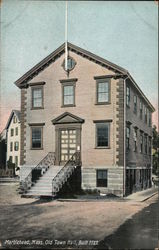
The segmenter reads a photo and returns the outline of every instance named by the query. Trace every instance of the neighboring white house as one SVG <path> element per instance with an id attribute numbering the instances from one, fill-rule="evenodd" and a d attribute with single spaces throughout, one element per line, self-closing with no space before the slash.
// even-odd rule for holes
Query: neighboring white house
<path id="1" fill-rule="evenodd" d="M 14 162 L 17 168 L 20 164 L 20 128 L 21 125 L 20 120 L 20 111 L 16 110 L 13 110 L 11 113 L 6 126 L 7 138 L 7 155 L 6 159 L 8 162 L 9 158 L 13 164 Z M 17 171 L 16 173 L 18 174 Z"/>

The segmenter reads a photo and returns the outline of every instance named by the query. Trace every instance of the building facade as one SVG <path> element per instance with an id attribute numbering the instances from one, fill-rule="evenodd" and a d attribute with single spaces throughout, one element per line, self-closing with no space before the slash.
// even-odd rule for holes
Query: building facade
<path id="1" fill-rule="evenodd" d="M 68 70 L 66 71 L 64 66 L 65 64 L 64 44 L 43 60 L 14 83 L 21 89 L 21 156 L 20 160 L 24 172 L 30 166 L 37 165 L 41 159 L 45 157 L 48 152 L 55 152 L 56 160 L 56 165 L 64 165 L 76 151 L 80 151 L 82 164 L 82 173 L 81 184 L 82 188 L 92 190 L 96 189 L 103 193 L 113 193 L 121 196 L 146 187 L 150 186 L 151 172 L 151 140 L 152 136 L 151 123 L 151 115 L 154 109 L 129 73 L 124 69 L 106 60 L 95 55 L 72 44 L 68 43 Z M 142 120 L 140 116 L 140 100 L 143 106 Z M 143 143 L 141 152 L 140 134 L 144 135 Z M 147 180 L 148 184 L 143 181 L 143 186 L 139 184 L 140 179 Z"/>
<path id="2" fill-rule="evenodd" d="M 21 130 L 20 115 L 20 111 L 16 110 L 13 110 L 11 113 L 9 118 L 5 130 L 6 128 L 7 153 L 7 157 L 6 157 L 7 162 L 9 161 L 15 164 L 15 167 L 19 167 L 20 165 L 20 144 Z M 6 164 L 7 166 L 7 163 Z"/>

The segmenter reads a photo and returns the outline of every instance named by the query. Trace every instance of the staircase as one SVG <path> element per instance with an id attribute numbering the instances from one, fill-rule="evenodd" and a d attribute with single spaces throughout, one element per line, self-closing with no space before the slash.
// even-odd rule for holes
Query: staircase
<path id="1" fill-rule="evenodd" d="M 76 152 L 66 163 L 64 166 L 56 166 L 54 165 L 55 159 L 55 154 L 53 153 L 48 153 L 48 154 L 34 169 L 33 168 L 29 174 L 21 184 L 22 188 L 21 189 L 23 192 L 23 197 L 55 197 L 58 193 L 64 184 L 65 184 L 76 168 L 76 167 L 81 166 L 80 157 L 80 152 Z"/>
<path id="2" fill-rule="evenodd" d="M 25 195 L 26 196 L 52 196 L 52 181 L 57 174 L 62 168 L 64 166 L 50 166 L 47 171 L 40 177 L 39 178 L 27 192 Z"/>

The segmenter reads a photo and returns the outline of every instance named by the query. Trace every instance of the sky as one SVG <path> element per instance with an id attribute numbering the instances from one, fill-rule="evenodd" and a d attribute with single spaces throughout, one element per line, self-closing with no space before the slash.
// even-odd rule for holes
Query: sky
<path id="1" fill-rule="evenodd" d="M 128 70 L 153 105 L 157 109 L 153 116 L 153 123 L 157 125 L 158 101 L 158 7 L 156 1 L 68 1 L 68 41 L 76 45 L 108 60 Z M 2 0 L 1 5 L 1 49 L 0 94 L 0 132 L 4 129 L 12 109 L 20 109 L 20 90 L 14 84 L 15 81 L 45 57 L 56 49 L 64 42 L 65 28 L 65 1 L 35 0 Z"/>

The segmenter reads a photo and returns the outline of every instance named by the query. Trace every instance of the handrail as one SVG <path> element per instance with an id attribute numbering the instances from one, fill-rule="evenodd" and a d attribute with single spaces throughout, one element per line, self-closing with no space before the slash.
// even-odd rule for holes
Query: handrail
<path id="1" fill-rule="evenodd" d="M 64 173 L 65 174 L 61 176 L 64 178 L 69 176 L 66 175 L 65 177 L 66 170 L 70 169 L 70 173 L 67 174 L 69 175 L 71 173 L 74 167 L 79 166 L 81 165 L 80 152 L 81 151 L 76 151 L 78 152 L 75 152 L 72 156 L 65 164 L 56 175 L 53 179 L 52 182 L 52 193 L 54 193 L 57 191 L 53 189 L 55 188 L 54 186 L 58 184 L 59 184 L 58 182 L 59 176 L 62 174 L 60 173 Z"/>
<path id="2" fill-rule="evenodd" d="M 50 166 L 52 163 L 54 166 L 55 162 L 55 152 L 50 152 L 36 165 L 33 169 L 32 168 L 30 172 L 25 178 L 22 182 L 25 190 L 27 190 L 29 186 L 30 188 L 32 184 L 32 171 L 36 169 L 42 169 L 43 166 Z"/>
<path id="3" fill-rule="evenodd" d="M 37 169 L 42 167 L 40 166 L 47 165 L 48 167 L 48 159 L 51 159 L 51 162 L 49 163 L 55 164 L 55 160 L 56 160 L 55 156 L 55 152 L 49 152 L 38 164 L 34 169 L 38 168 Z"/>

